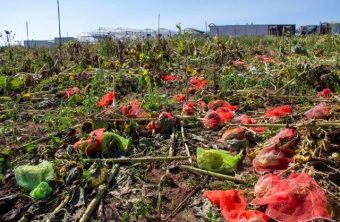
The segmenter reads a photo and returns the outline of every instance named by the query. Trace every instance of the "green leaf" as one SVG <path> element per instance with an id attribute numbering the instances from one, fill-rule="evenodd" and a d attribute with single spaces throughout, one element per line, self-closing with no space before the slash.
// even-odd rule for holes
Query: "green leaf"
<path id="1" fill-rule="evenodd" d="M 221 150 L 209 149 L 208 150 L 201 148 L 197 148 L 197 161 L 199 168 L 201 168 L 210 171 L 220 173 L 228 173 L 232 172 L 236 169 L 238 164 L 241 159 L 242 155 L 242 151 L 237 155 L 234 156 L 225 151 Z"/>

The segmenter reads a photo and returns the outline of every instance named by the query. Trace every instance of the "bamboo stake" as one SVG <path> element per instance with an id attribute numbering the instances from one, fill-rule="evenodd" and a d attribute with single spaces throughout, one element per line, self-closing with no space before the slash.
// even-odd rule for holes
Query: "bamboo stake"
<path id="1" fill-rule="evenodd" d="M 165 156 L 167 157 L 146 157 L 128 158 L 113 158 L 103 159 L 99 158 L 89 159 L 83 159 L 84 162 L 97 162 L 102 161 L 100 162 L 115 163 L 134 163 L 153 162 L 171 161 L 180 160 L 187 160 L 192 157 L 188 156 L 177 156 L 171 157 Z"/>
<path id="2" fill-rule="evenodd" d="M 197 174 L 201 174 L 208 175 L 214 177 L 231 181 L 244 184 L 245 183 L 247 183 L 247 181 L 234 177 L 222 174 L 209 171 L 204 170 L 190 166 L 186 165 L 180 165 L 179 168 L 181 169 L 190 171 Z"/>

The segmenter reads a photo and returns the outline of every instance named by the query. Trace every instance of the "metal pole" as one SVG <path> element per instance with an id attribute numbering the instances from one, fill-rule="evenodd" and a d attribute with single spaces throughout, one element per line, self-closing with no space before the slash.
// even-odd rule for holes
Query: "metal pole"
<path id="1" fill-rule="evenodd" d="M 26 28 L 27 42 L 27 50 L 29 47 L 29 40 L 28 27 L 28 23 L 26 20 Z"/>
<path id="2" fill-rule="evenodd" d="M 59 0 L 57 0 L 58 10 L 58 16 L 59 30 L 59 47 L 61 47 L 61 33 L 60 18 L 60 11 L 59 4 Z"/>
<path id="3" fill-rule="evenodd" d="M 158 14 L 158 37 L 160 34 L 160 14 Z"/>

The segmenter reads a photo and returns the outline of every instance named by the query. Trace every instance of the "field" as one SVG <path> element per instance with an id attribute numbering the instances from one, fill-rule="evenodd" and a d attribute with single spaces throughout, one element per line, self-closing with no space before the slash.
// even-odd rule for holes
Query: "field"
<path id="1" fill-rule="evenodd" d="M 0 47 L 0 221 L 217 221 L 241 221 L 241 217 L 254 221 L 279 221 L 283 214 L 292 221 L 304 221 L 301 219 L 330 218 L 340 221 L 340 176 L 339 172 L 340 132 L 340 36 L 209 38 L 194 38 L 184 34 L 174 38 L 118 41 L 107 38 L 94 45 L 83 45 L 77 42 L 65 44 L 60 48 L 26 48 L 14 46 Z M 283 182 L 286 193 L 279 186 L 269 194 L 269 187 Z M 261 182 L 269 180 L 264 191 Z M 267 192 L 264 196 L 271 200 L 264 200 L 260 192 Z M 284 192 L 279 196 L 275 196 L 278 191 Z"/>

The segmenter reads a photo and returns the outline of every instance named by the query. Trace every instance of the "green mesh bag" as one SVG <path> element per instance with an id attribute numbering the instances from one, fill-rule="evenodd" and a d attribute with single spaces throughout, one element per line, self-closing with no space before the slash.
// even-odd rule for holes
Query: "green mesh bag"
<path id="1" fill-rule="evenodd" d="M 197 148 L 197 161 L 199 168 L 219 173 L 223 173 L 223 174 L 232 172 L 236 169 L 238 164 L 242 157 L 242 151 L 237 155 L 234 156 L 225 151 L 212 149 L 206 150 L 202 148 Z"/>
<path id="2" fill-rule="evenodd" d="M 103 137 L 102 144 L 103 151 L 104 150 L 106 150 L 110 148 L 114 144 L 117 148 L 118 146 L 119 150 L 124 152 L 127 151 L 128 147 L 130 143 L 130 139 L 128 139 L 117 134 L 112 132 L 106 132 Z"/>
<path id="3" fill-rule="evenodd" d="M 47 182 L 43 181 L 34 189 L 30 192 L 30 196 L 37 200 L 44 199 L 52 192 L 52 189 Z"/>
<path id="4" fill-rule="evenodd" d="M 55 175 L 52 162 L 44 161 L 43 162 L 37 165 L 25 165 L 15 168 L 15 177 L 18 185 L 30 191 L 31 191 L 37 187 L 40 183 L 44 181 L 48 181 L 54 178 L 56 176 Z"/>

